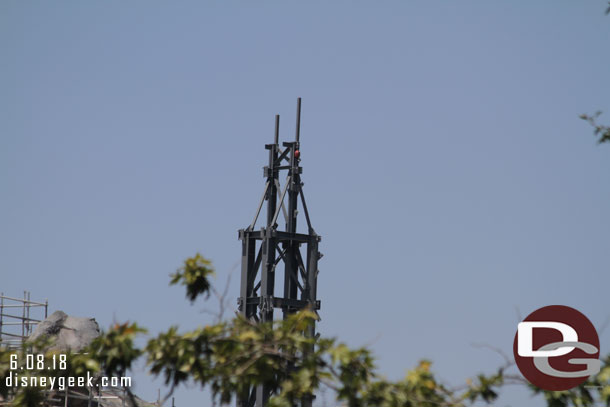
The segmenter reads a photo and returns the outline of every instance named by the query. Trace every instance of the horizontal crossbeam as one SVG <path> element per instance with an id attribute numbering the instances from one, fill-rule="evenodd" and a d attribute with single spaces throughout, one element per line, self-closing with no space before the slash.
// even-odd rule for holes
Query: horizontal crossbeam
<path id="1" fill-rule="evenodd" d="M 317 235 L 313 235 L 298 233 L 290 233 L 282 231 L 274 230 L 268 231 L 264 229 L 260 230 L 250 230 L 240 229 L 239 232 L 239 239 L 242 240 L 250 238 L 253 238 L 257 240 L 262 240 L 268 237 L 275 238 L 278 242 L 290 241 L 294 241 L 298 242 L 305 243 L 312 241 L 320 241 L 321 237 Z M 270 235 L 266 236 L 269 231 Z"/>
<path id="2" fill-rule="evenodd" d="M 272 297 L 273 308 L 281 308 L 288 307 L 298 309 L 303 309 L 311 305 L 309 302 L 304 300 L 292 299 Z M 248 297 L 246 303 L 248 305 L 259 305 L 261 301 L 261 297 Z M 314 309 L 318 311 L 321 307 L 321 300 L 316 300 L 314 304 Z"/>

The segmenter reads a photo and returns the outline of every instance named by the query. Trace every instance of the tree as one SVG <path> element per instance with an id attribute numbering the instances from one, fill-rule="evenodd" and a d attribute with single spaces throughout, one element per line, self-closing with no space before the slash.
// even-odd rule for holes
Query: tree
<path id="1" fill-rule="evenodd" d="M 610 142 L 610 127 L 603 125 L 597 123 L 597 118 L 601 115 L 602 111 L 598 111 L 592 115 L 582 114 L 578 117 L 589 122 L 594 129 L 594 135 L 599 137 L 598 143 Z"/>
<path id="2" fill-rule="evenodd" d="M 241 316 L 202 327 L 190 332 L 179 333 L 175 326 L 150 339 L 144 348 L 138 348 L 133 339 L 146 331 L 135 323 L 117 324 L 92 342 L 86 354 L 68 354 L 66 367 L 46 371 L 28 370 L 23 373 L 26 377 L 51 376 L 55 378 L 100 373 L 108 377 L 125 375 L 137 358 L 145 355 L 151 373 L 162 376 L 171 389 L 165 400 L 170 396 L 173 389 L 189 380 L 211 389 L 215 403 L 228 404 L 246 389 L 246 384 L 254 385 L 264 383 L 273 387 L 275 394 L 269 402 L 272 407 L 288 407 L 323 387 L 333 389 L 338 403 L 352 407 L 408 407 L 469 406 L 480 400 L 490 402 L 496 398 L 502 385 L 515 382 L 524 383 L 523 378 L 504 374 L 509 362 L 490 375 L 480 375 L 466 383 L 462 388 L 451 389 L 439 382 L 431 369 L 431 362 L 423 360 L 401 380 L 395 382 L 384 379 L 376 372 L 374 356 L 368 348 L 353 349 L 333 338 L 307 338 L 303 333 L 316 317 L 315 313 L 305 310 L 285 320 L 263 324 L 255 323 Z M 543 393 L 549 407 L 594 406 L 594 393 L 606 406 L 610 406 L 610 355 L 604 359 L 602 371 L 585 384 L 573 390 L 562 392 L 548 392 L 532 387 L 535 393 Z M 32 353 L 32 349 L 48 349 L 49 343 L 33 343 L 16 352 L 0 349 L 0 396 L 13 398 L 13 407 L 38 407 L 43 399 L 42 387 L 6 386 L 6 378 L 11 372 L 11 362 L 24 366 L 27 353 Z M 208 279 L 214 272 L 210 261 L 198 254 L 186 260 L 181 268 L 171 276 L 171 284 L 185 285 L 187 298 L 192 302 L 201 297 L 207 297 L 214 288 Z M 46 357 L 49 361 L 57 352 L 47 352 Z M 136 397 L 129 393 L 133 406 Z"/>
<path id="3" fill-rule="evenodd" d="M 594 130 L 594 135 L 600 137 L 598 143 L 610 142 L 610 126 L 603 125 L 597 124 L 597 119 L 602 113 L 601 111 L 597 111 L 595 114 L 591 115 L 586 114 L 582 114 L 578 117 L 590 123 Z M 605 12 L 606 15 L 610 15 L 610 0 L 608 3 L 609 5 Z"/>

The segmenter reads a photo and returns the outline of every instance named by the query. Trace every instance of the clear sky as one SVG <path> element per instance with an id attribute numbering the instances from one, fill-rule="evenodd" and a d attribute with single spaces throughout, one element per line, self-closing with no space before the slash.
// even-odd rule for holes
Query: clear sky
<path id="1" fill-rule="evenodd" d="M 610 146 L 597 146 L 590 127 L 577 116 L 605 109 L 604 120 L 610 124 L 610 16 L 604 16 L 607 1 L 281 1 L 4 1 L 0 8 L 0 290 L 14 297 L 29 289 L 34 300 L 48 298 L 52 309 L 95 318 L 104 329 L 115 321 L 136 320 L 155 333 L 174 323 L 186 330 L 209 320 L 202 303 L 190 307 L 181 288 L 168 287 L 168 275 L 197 250 L 214 261 L 220 285 L 241 258 L 237 231 L 250 223 L 263 188 L 264 144 L 272 141 L 274 114 L 281 113 L 281 139 L 293 139 L 296 97 L 303 97 L 301 142 L 304 187 L 314 227 L 322 235 L 319 292 L 322 303 L 320 331 L 355 346 L 369 344 L 378 356 L 380 372 L 397 380 L 421 358 L 430 358 L 441 379 L 454 386 L 480 371 L 490 372 L 503 361 L 496 353 L 471 346 L 482 341 L 510 353 L 517 322 L 536 308 L 551 304 L 571 305 L 586 314 L 600 330 L 609 316 L 610 254 Z M 542 405 L 525 391 L 508 387 L 498 405 Z M 158 384 L 139 374 L 135 389 L 142 398 L 155 400 Z M 178 406 L 208 404 L 198 390 L 178 391 Z M 601 333 L 602 354 L 610 351 L 610 328 Z M 229 296 L 238 296 L 239 272 L 234 271 Z"/>

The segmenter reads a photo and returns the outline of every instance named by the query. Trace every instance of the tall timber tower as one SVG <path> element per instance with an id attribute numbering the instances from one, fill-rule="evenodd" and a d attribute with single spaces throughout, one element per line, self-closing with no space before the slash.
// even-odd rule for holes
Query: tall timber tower
<path id="1" fill-rule="evenodd" d="M 301 99 L 298 97 L 297 104 L 295 141 L 279 143 L 279 114 L 275 118 L 274 143 L 264 145 L 268 152 L 268 165 L 264 167 L 265 188 L 252 223 L 244 229 L 239 230 L 239 238 L 242 244 L 241 280 L 239 303 L 239 312 L 247 318 L 259 322 L 273 322 L 275 309 L 281 309 L 284 319 L 290 314 L 307 307 L 313 310 L 320 310 L 320 302 L 316 298 L 318 267 L 318 262 L 321 257 L 318 247 L 321 237 L 316 234 L 311 222 L 303 192 L 300 144 L 300 131 Z M 271 394 L 270 388 L 260 385 L 249 389 L 248 394 L 243 394 L 237 403 L 238 407 L 265 407 Z M 307 233 L 297 233 L 297 222 L 299 211 L 299 202 L 307 224 Z M 258 218 L 266 201 L 266 222 L 256 230 Z M 276 274 L 281 274 L 283 267 L 283 292 L 275 286 Z M 311 407 L 313 396 L 302 400 L 301 407 Z M 305 334 L 309 337 L 314 337 L 316 327 L 312 325 Z M 281 211 L 285 222 L 283 230 L 277 223 Z M 288 171 L 283 186 L 280 182 L 281 171 Z"/>

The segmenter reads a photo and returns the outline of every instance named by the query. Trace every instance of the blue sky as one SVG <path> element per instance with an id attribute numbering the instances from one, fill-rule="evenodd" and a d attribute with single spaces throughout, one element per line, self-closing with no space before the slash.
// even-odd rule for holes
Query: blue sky
<path id="1" fill-rule="evenodd" d="M 197 250 L 214 261 L 221 285 L 241 257 L 237 231 L 250 223 L 263 188 L 264 144 L 272 141 L 274 114 L 281 114 L 281 139 L 293 139 L 296 97 L 303 97 L 301 142 L 304 188 L 315 229 L 323 236 L 318 293 L 322 303 L 320 331 L 355 346 L 369 344 L 378 356 L 380 372 L 397 380 L 421 358 L 430 358 L 441 379 L 458 386 L 468 377 L 503 363 L 497 354 L 471 346 L 483 342 L 510 352 L 518 320 L 544 304 L 565 304 L 581 310 L 599 329 L 610 315 L 607 296 L 610 230 L 610 149 L 596 144 L 590 127 L 577 116 L 603 109 L 609 123 L 610 17 L 604 16 L 606 2 L 450 1 L 221 2 L 165 1 L 43 2 L 2 1 L 0 7 L 0 290 L 14 297 L 29 289 L 34 300 L 48 298 L 52 309 L 94 318 L 105 328 L 115 321 L 136 320 L 154 333 L 176 323 L 184 330 L 209 321 L 201 303 L 190 307 L 179 288 L 168 288 L 168 275 Z M 508 387 L 497 405 L 542 405 L 522 389 Z M 158 384 L 139 374 L 135 392 L 154 400 Z M 193 405 L 204 397 L 195 389 L 177 392 L 177 405 Z M 603 354 L 609 351 L 610 334 L 606 328 L 600 335 Z M 234 271 L 229 296 L 238 297 L 238 271 Z"/>

